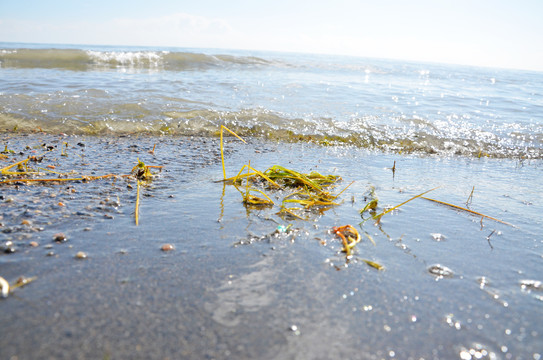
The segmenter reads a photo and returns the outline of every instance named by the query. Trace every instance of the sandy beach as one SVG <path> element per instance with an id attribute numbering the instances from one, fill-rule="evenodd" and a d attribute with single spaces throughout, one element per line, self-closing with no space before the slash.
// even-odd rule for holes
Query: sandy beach
<path id="1" fill-rule="evenodd" d="M 0 234 L 3 252 L 0 256 L 0 275 L 13 285 L 19 277 L 37 278 L 0 301 L 2 359 L 177 359 L 317 359 L 340 358 L 375 359 L 390 358 L 415 359 L 488 358 L 531 358 L 541 350 L 542 266 L 539 178 L 542 162 L 458 157 L 445 158 L 377 153 L 348 147 L 325 147 L 304 143 L 285 144 L 250 138 L 247 145 L 229 136 L 225 142 L 226 173 L 233 177 L 247 161 L 262 171 L 276 164 L 304 172 L 341 175 L 340 189 L 354 182 L 338 199 L 341 204 L 325 211 L 308 213 L 308 221 L 278 217 L 279 206 L 247 210 L 237 189 L 223 182 L 218 138 L 185 137 L 101 137 L 0 134 L 2 147 L 10 150 L 0 162 L 0 168 L 32 156 L 44 157 L 28 167 L 48 169 L 71 176 L 128 175 L 139 159 L 147 164 L 164 167 L 140 193 L 139 226 L 135 225 L 136 182 L 127 178 L 49 183 L 1 183 Z M 383 217 L 379 226 L 371 219 L 362 224 L 360 213 L 373 187 L 381 210 L 395 205 L 436 186 L 430 197 L 463 206 L 474 188 L 470 208 L 514 225 L 514 227 L 417 198 Z M 350 224 L 374 240 L 374 246 L 366 235 L 354 249 L 352 259 L 346 261 L 340 239 L 331 232 L 332 227 Z M 383 265 L 382 271 L 366 264 L 365 259 Z M 53 241 L 57 233 L 64 233 L 66 242 Z M 289 232 L 278 231 L 280 226 L 289 226 Z M 175 249 L 160 250 L 167 243 Z M 88 257 L 76 258 L 79 251 Z"/>

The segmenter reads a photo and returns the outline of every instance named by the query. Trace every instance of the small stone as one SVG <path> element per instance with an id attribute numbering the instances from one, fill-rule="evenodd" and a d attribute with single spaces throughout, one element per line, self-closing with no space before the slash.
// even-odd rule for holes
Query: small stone
<path id="1" fill-rule="evenodd" d="M 477 278 L 477 282 L 479 283 L 481 289 L 485 288 L 490 283 L 488 279 L 484 276 Z"/>
<path id="2" fill-rule="evenodd" d="M 431 233 L 430 235 L 432 236 L 433 240 L 438 241 L 436 242 L 441 242 L 446 240 L 446 238 L 443 234 L 439 233 Z"/>
<path id="3" fill-rule="evenodd" d="M 444 277 L 449 278 L 454 276 L 454 272 L 449 268 L 440 264 L 436 264 L 429 267 L 428 270 L 429 273 L 438 277 L 438 278 L 442 278 Z"/>
<path id="4" fill-rule="evenodd" d="M 51 256 L 55 256 L 55 255 L 54 251 L 50 251 L 46 253 L 46 256 L 53 257 Z"/>
<path id="5" fill-rule="evenodd" d="M 66 242 L 67 240 L 67 238 L 65 234 L 63 233 L 58 233 L 54 235 L 53 238 L 54 241 L 59 243 Z"/>
<path id="6" fill-rule="evenodd" d="M 164 244 L 163 246 L 162 244 L 161 250 L 164 251 L 171 251 L 175 249 L 175 247 L 171 244 Z"/>
<path id="7" fill-rule="evenodd" d="M 86 259 L 88 257 L 86 253 L 81 251 L 80 251 L 76 253 L 75 258 L 78 259 Z"/>
<path id="8" fill-rule="evenodd" d="M 535 280 L 521 280 L 520 284 L 523 291 L 539 290 L 543 290 L 543 284 L 541 281 Z"/>
<path id="9" fill-rule="evenodd" d="M 291 331 L 295 334 L 294 335 L 298 336 L 302 333 L 301 332 L 298 326 L 296 325 L 291 325 L 289 329 Z"/>
<path id="10" fill-rule="evenodd" d="M 23 221 L 22 219 L 21 225 L 25 225 L 27 226 L 31 225 L 31 221 L 26 219 L 24 219 Z"/>
<path id="11" fill-rule="evenodd" d="M 4 249 L 4 253 L 8 254 L 15 253 L 16 251 L 15 247 L 9 246 L 11 247 L 5 247 Z"/>
<path id="12" fill-rule="evenodd" d="M 39 245 L 40 244 L 35 241 L 32 241 L 28 244 L 32 247 L 38 247 Z"/>

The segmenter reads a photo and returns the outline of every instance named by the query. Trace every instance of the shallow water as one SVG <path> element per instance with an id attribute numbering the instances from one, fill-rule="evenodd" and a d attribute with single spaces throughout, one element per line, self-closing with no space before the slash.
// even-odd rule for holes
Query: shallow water
<path id="1" fill-rule="evenodd" d="M 279 144 L 251 138 L 247 146 L 229 137 L 226 143 L 226 169 L 232 175 L 250 160 L 253 167 L 263 170 L 277 163 L 304 172 L 314 171 L 342 176 L 341 188 L 355 181 L 341 196 L 342 204 L 306 221 L 280 219 L 277 208 L 247 211 L 234 187 L 213 181 L 223 178 L 217 138 L 157 137 L 61 137 L 37 134 L 24 137 L 2 134 L 2 141 L 15 151 L 8 160 L 27 158 L 34 151 L 46 154 L 42 162 L 31 167 L 56 164 L 56 171 L 92 175 L 129 173 L 139 158 L 149 165 L 164 165 L 160 175 L 142 190 L 139 227 L 134 225 L 135 183 L 122 179 L 42 185 L 1 185 L 2 244 L 11 241 L 16 251 L 0 255 L 0 274 L 12 283 L 21 275 L 39 278 L 0 301 L 1 353 L 24 359 L 47 355 L 53 358 L 279 358 L 446 359 L 465 358 L 511 359 L 538 358 L 541 354 L 542 290 L 523 285 L 524 280 L 542 281 L 543 259 L 541 232 L 540 160 L 475 159 L 384 154 L 351 147 L 321 147 L 309 144 Z M 371 219 L 360 226 L 360 211 L 372 185 L 381 207 L 396 205 L 424 191 L 440 186 L 426 196 L 463 206 L 475 185 L 470 208 L 515 225 L 511 226 L 463 213 L 419 198 L 384 216 L 378 227 Z M 339 240 L 329 229 L 349 223 L 372 236 L 375 246 L 365 236 L 347 264 Z M 444 278 L 432 274 L 433 265 L 450 269 L 453 274 Z M 279 225 L 292 224 L 292 233 L 273 235 Z M 53 243 L 53 234 L 64 231 L 69 240 L 65 243 Z M 381 272 L 367 265 L 363 260 L 374 261 L 386 267 Z M 159 251 L 165 242 L 175 246 L 174 252 Z M 83 261 L 73 258 L 79 250 L 89 254 Z M 31 220 L 30 229 L 20 223 L 25 219 Z M 29 246 L 30 240 L 40 243 L 38 247 Z M 148 152 L 156 144 L 154 155 Z M 63 148 L 69 156 L 60 156 Z"/>
<path id="2" fill-rule="evenodd" d="M 165 48 L 144 48 L 19 44 L 1 43 L 0 49 L 0 129 L 27 131 L 43 130 L 51 133 L 86 134 L 162 134 L 215 136 L 220 125 L 226 125 L 242 135 L 289 141 L 303 140 L 326 144 L 350 144 L 363 148 L 406 153 L 524 158 L 543 158 L 543 148 L 543 74 L 539 72 L 494 69 L 334 56 Z"/>

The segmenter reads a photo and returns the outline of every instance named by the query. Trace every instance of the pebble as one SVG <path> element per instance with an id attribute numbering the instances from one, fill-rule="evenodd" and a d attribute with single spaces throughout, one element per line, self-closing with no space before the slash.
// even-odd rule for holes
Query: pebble
<path id="1" fill-rule="evenodd" d="M 4 253 L 8 254 L 13 253 L 17 252 L 16 251 L 15 247 L 11 246 L 7 247 L 4 248 Z"/>
<path id="2" fill-rule="evenodd" d="M 297 336 L 298 336 L 302 333 L 301 332 L 298 326 L 296 325 L 291 325 L 289 329 L 291 331 Z"/>
<path id="3" fill-rule="evenodd" d="M 65 234 L 63 233 L 58 233 L 54 235 L 53 238 L 54 241 L 59 243 L 66 242 L 67 240 L 67 238 Z"/>
<path id="4" fill-rule="evenodd" d="M 443 277 L 452 277 L 454 276 L 454 272 L 449 268 L 445 266 L 438 264 L 436 264 L 429 267 L 428 270 L 430 274 L 435 275 L 442 278 Z"/>
<path id="5" fill-rule="evenodd" d="M 23 221 L 22 219 L 21 225 L 25 225 L 27 226 L 31 225 L 31 221 L 26 219 L 24 219 Z"/>
<path id="6" fill-rule="evenodd" d="M 32 247 L 37 247 L 39 246 L 38 242 L 34 241 L 32 241 L 28 244 Z"/>
<path id="7" fill-rule="evenodd" d="M 485 288 L 490 282 L 488 278 L 484 276 L 477 278 L 477 282 L 479 283 L 481 289 Z"/>
<path id="8" fill-rule="evenodd" d="M 521 289 L 525 291 L 536 290 L 543 290 L 543 284 L 541 281 L 535 280 L 521 280 L 520 285 L 521 285 Z"/>
<path id="9" fill-rule="evenodd" d="M 430 235 L 432 236 L 433 240 L 438 241 L 436 242 L 441 242 L 446 240 L 446 238 L 443 234 L 439 233 L 431 233 Z"/>
<path id="10" fill-rule="evenodd" d="M 162 244 L 161 250 L 164 251 L 171 251 L 175 249 L 175 247 L 171 244 L 164 244 L 163 246 Z"/>
<path id="11" fill-rule="evenodd" d="M 78 259 L 86 259 L 88 257 L 86 253 L 81 251 L 80 251 L 76 253 L 75 258 Z"/>

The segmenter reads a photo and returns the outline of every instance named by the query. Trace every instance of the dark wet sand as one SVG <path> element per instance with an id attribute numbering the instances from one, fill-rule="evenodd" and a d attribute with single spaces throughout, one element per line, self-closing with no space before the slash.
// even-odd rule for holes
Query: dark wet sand
<path id="1" fill-rule="evenodd" d="M 523 280 L 542 280 L 543 267 L 540 206 L 543 196 L 537 191 L 542 162 L 455 158 L 445 159 L 372 153 L 349 148 L 324 148 L 306 144 L 278 144 L 252 139 L 245 145 L 227 138 L 227 173 L 233 175 L 249 160 L 260 171 L 277 164 L 305 172 L 314 170 L 343 176 L 341 187 L 356 181 L 341 197 L 343 204 L 307 221 L 283 220 L 275 214 L 279 209 L 247 210 L 241 202 L 241 195 L 234 188 L 215 181 L 222 178 L 218 139 L 170 137 L 62 137 L 38 134 L 19 136 L 0 134 L 1 144 L 16 152 L 0 162 L 0 167 L 32 155 L 46 154 L 42 162 L 30 165 L 34 168 L 55 165 L 55 171 L 89 175 L 128 174 L 139 158 L 149 165 L 165 166 L 157 178 L 142 190 L 139 227 L 134 224 L 135 183 L 124 179 L 52 184 L 0 184 L 0 238 L 3 248 L 12 247 L 16 252 L 0 254 L 0 275 L 13 284 L 19 276 L 37 276 L 36 280 L 0 300 L 1 359 L 329 359 L 333 358 L 374 359 L 537 358 L 541 353 L 543 291 L 520 286 Z M 473 209 L 516 225 L 517 229 L 485 219 L 482 229 L 480 219 L 418 198 L 383 218 L 380 227 L 369 221 L 359 228 L 361 207 L 370 186 L 375 186 L 381 206 L 397 204 L 438 185 L 433 197 L 463 206 L 474 185 Z M 329 230 L 332 226 L 351 224 L 373 236 L 375 246 L 365 238 L 356 248 L 354 259 L 347 265 L 339 241 Z M 451 278 L 438 278 L 427 271 L 433 264 L 442 264 L 455 272 Z M 278 225 L 292 224 L 294 232 L 271 237 Z M 379 272 L 361 260 L 380 262 L 386 269 Z M 55 244 L 52 237 L 62 231 L 69 241 Z M 168 242 L 176 249 L 165 253 L 159 248 Z M 87 259 L 74 258 L 79 250 L 89 255 Z M 61 156 L 64 141 L 68 143 L 67 156 Z M 396 160 L 396 173 L 389 170 Z M 148 152 L 156 144 L 154 155 Z"/>

